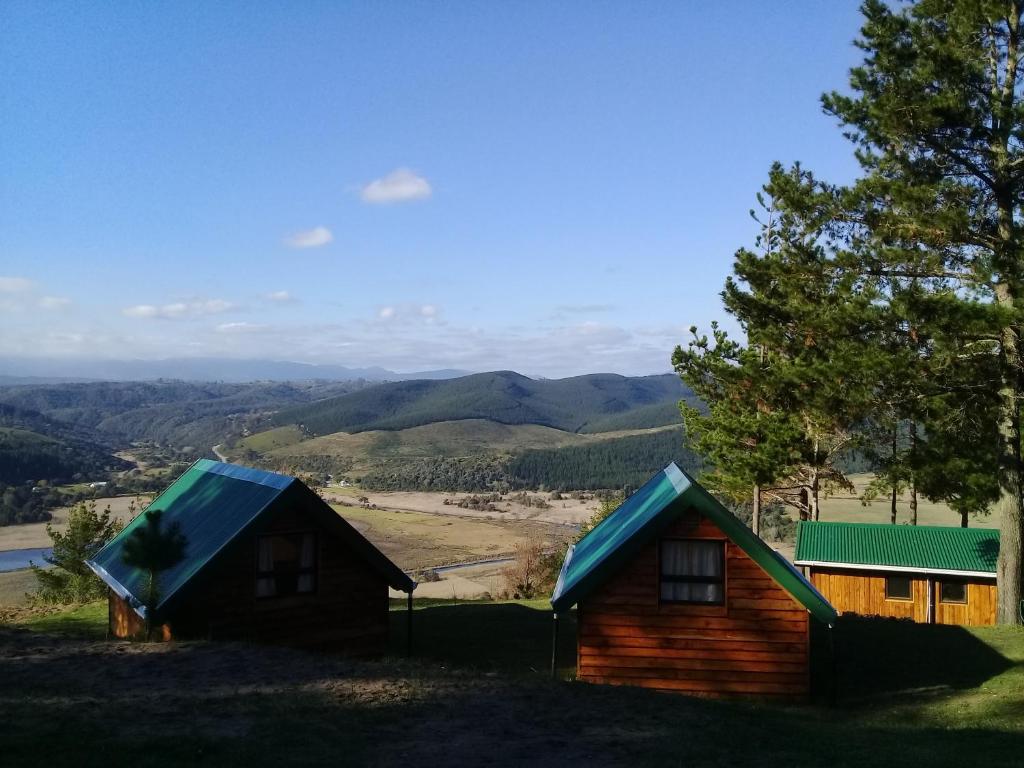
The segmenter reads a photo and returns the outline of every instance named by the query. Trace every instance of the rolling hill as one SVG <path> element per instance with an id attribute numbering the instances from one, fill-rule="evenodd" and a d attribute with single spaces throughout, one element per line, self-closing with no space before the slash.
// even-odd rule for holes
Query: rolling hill
<path id="1" fill-rule="evenodd" d="M 426 380 L 386 383 L 349 394 L 283 410 L 270 419 L 274 426 L 300 425 L 311 434 L 324 435 L 340 432 L 354 433 L 372 430 L 400 430 L 438 422 L 480 419 L 508 425 L 534 424 L 574 433 L 581 433 L 665 426 L 679 421 L 677 402 L 681 399 L 694 400 L 694 395 L 673 375 L 628 377 L 612 374 L 596 374 L 553 380 L 535 380 L 511 371 L 500 371 L 444 380 Z"/>

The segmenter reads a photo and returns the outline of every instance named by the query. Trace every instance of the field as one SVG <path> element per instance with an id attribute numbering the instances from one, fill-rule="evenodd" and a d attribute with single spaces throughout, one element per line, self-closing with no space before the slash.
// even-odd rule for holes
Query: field
<path id="1" fill-rule="evenodd" d="M 46 532 L 46 523 L 31 523 L 9 526 L 0 526 L 0 550 L 33 548 L 49 546 L 51 542 Z M 97 508 L 101 510 L 109 506 L 114 517 L 127 521 L 131 504 L 136 503 L 136 513 L 141 510 L 148 501 L 148 497 L 123 496 L 96 500 Z M 52 510 L 53 516 L 52 525 L 60 530 L 66 523 L 68 508 L 64 507 Z"/>
<path id="2" fill-rule="evenodd" d="M 505 454 L 525 450 L 585 445 L 606 440 L 661 431 L 666 428 L 624 430 L 594 434 L 579 434 L 536 424 L 509 425 L 482 419 L 466 419 L 440 422 L 394 431 L 375 430 L 355 433 L 340 432 L 304 440 L 301 430 L 294 426 L 284 426 L 251 436 L 239 442 L 239 448 L 252 450 L 274 459 L 285 460 L 291 457 L 324 456 L 348 457 L 354 460 L 353 471 L 364 469 L 377 459 L 396 458 L 462 457 L 486 454 Z"/>
<path id="3" fill-rule="evenodd" d="M 935 768 L 1018 764 L 1024 745 L 1024 632 L 1011 628 L 964 629 L 863 621 L 840 625 L 839 706 L 788 706 L 703 700 L 639 690 L 551 681 L 546 673 L 550 650 L 550 615 L 543 601 L 447 605 L 428 602 L 415 612 L 415 656 L 404 658 L 404 611 L 393 611 L 392 656 L 380 662 L 361 662 L 255 645 L 202 643 L 142 644 L 102 641 L 105 607 L 98 603 L 57 616 L 27 617 L 0 629 L 0 704 L 5 712 L 0 751 L 11 765 L 85 766 L 130 765 L 267 766 L 343 765 L 556 766 L 681 766 L 707 768 L 755 764 L 765 768 L 894 766 Z M 572 621 L 565 622 L 559 662 L 563 678 L 573 667 Z"/>

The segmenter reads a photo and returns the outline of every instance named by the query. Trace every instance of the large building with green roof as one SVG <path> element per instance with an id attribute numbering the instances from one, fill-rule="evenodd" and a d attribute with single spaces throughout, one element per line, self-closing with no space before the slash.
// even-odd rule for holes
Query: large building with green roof
<path id="1" fill-rule="evenodd" d="M 999 549 L 999 533 L 995 529 L 802 521 L 798 524 L 795 563 L 806 570 L 812 583 L 840 612 L 910 619 L 923 623 L 982 625 L 995 624 L 997 605 L 996 567 Z"/>
<path id="2" fill-rule="evenodd" d="M 154 619 L 165 637 L 256 640 L 366 654 L 384 651 L 388 628 L 388 587 L 412 594 L 415 583 L 309 488 L 294 477 L 203 459 L 194 464 L 151 503 L 147 510 L 161 510 L 163 526 L 175 525 L 185 538 L 185 558 L 158 575 L 159 598 Z M 86 563 L 108 585 L 110 633 L 117 638 L 138 635 L 146 618 L 147 573 L 125 562 L 124 545 L 145 522 L 142 514 Z"/>

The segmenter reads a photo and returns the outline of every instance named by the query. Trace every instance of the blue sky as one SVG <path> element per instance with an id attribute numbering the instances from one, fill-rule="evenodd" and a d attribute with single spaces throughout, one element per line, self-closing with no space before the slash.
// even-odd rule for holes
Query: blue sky
<path id="1" fill-rule="evenodd" d="M 556 376 L 602 371 L 636 374 L 668 371 L 673 346 L 722 315 L 719 293 L 736 251 L 757 234 L 748 212 L 773 160 L 802 162 L 825 179 L 847 181 L 856 173 L 850 146 L 818 106 L 821 92 L 846 85 L 860 19 L 855 2 L 665 2 L 40 3 L 6 1 L 0 14 L 0 356 L 80 358 L 255 357 L 410 370 L 451 367 Z"/>

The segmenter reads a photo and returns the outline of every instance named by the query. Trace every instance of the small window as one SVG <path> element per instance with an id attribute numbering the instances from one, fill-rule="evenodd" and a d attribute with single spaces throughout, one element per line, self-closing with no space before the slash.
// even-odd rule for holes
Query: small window
<path id="1" fill-rule="evenodd" d="M 912 584 L 910 576 L 888 576 L 885 580 L 885 595 L 886 599 L 897 600 L 912 600 Z"/>
<path id="2" fill-rule="evenodd" d="M 965 582 L 943 582 L 941 585 L 940 598 L 940 602 L 945 603 L 958 603 L 963 604 L 967 602 L 967 590 Z"/>
<path id="3" fill-rule="evenodd" d="M 313 532 L 266 535 L 258 537 L 258 556 L 256 586 L 256 597 L 275 597 L 311 593 L 316 590 L 316 536 Z"/>
<path id="4" fill-rule="evenodd" d="M 721 541 L 699 540 L 665 540 L 661 542 L 660 595 L 662 602 L 722 605 L 725 601 L 724 582 L 725 560 L 725 543 Z"/>

